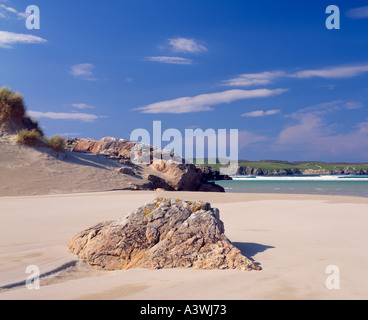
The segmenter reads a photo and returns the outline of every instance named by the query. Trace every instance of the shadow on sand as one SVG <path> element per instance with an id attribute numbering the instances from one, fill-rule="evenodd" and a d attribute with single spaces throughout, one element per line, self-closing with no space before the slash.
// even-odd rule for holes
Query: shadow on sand
<path id="1" fill-rule="evenodd" d="M 94 167 L 100 169 L 107 170 L 111 170 L 110 167 L 118 168 L 122 167 L 117 162 L 104 158 L 94 154 L 81 153 L 77 153 L 69 152 L 69 150 L 66 154 L 66 159 L 62 161 L 85 166 L 87 166 Z"/>
<path id="2" fill-rule="evenodd" d="M 269 246 L 256 243 L 252 243 L 234 242 L 233 245 L 241 251 L 241 253 L 258 266 L 262 265 L 258 262 L 254 261 L 254 256 L 265 251 L 269 249 L 273 249 L 276 247 L 272 246 Z"/>

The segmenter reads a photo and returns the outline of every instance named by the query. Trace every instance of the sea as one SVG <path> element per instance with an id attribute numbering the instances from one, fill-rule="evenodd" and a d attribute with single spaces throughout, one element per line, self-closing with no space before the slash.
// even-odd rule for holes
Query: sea
<path id="1" fill-rule="evenodd" d="M 220 181 L 216 181 L 216 184 L 221 185 L 227 193 L 270 193 L 293 194 L 308 194 L 331 195 L 356 196 L 363 197 L 368 197 L 368 175 L 335 175 L 301 176 L 243 176 L 232 176 L 232 180 Z"/>

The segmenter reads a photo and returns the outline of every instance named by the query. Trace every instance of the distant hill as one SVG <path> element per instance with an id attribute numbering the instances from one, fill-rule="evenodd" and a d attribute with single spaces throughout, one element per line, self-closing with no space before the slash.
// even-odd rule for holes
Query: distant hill
<path id="1" fill-rule="evenodd" d="M 293 162 L 278 160 L 265 160 L 257 161 L 239 160 L 238 165 L 239 166 L 237 174 L 242 175 L 327 175 L 350 174 L 364 175 L 368 174 L 368 163 L 358 163 L 336 162 L 337 163 L 329 162 L 307 161 L 299 161 Z M 200 166 L 206 166 L 218 171 L 222 164 L 210 164 L 208 160 L 205 160 L 205 164 Z"/>

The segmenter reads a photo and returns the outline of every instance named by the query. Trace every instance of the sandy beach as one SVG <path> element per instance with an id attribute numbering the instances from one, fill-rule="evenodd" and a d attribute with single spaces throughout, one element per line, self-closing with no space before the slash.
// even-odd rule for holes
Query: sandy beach
<path id="1" fill-rule="evenodd" d="M 144 299 L 165 300 L 204 299 L 368 299 L 368 256 L 366 252 L 368 215 L 368 199 L 355 197 L 299 195 L 258 194 L 231 194 L 179 192 L 118 191 L 95 193 L 22 197 L 0 197 L 0 299 Z M 136 269 L 112 272 L 91 270 L 88 265 L 69 252 L 67 246 L 69 239 L 80 231 L 102 221 L 119 219 L 157 196 L 162 196 L 179 199 L 207 201 L 220 210 L 227 237 L 249 258 L 261 266 L 261 271 L 246 272 L 229 270 L 221 271 L 209 271 L 186 269 L 174 269 L 158 270 Z M 41 273 L 40 290 L 28 290 L 24 284 L 28 276 L 25 269 L 31 265 L 37 266 Z M 331 290 L 326 287 L 326 280 L 330 275 L 325 272 L 330 265 L 337 266 L 340 272 L 340 290 Z"/>
<path id="2" fill-rule="evenodd" d="M 98 1 L 0 1 L 0 300 L 123 300 L 122 317 L 142 302 L 145 306 L 139 315 L 173 315 L 174 307 L 148 307 L 162 303 L 183 305 L 196 300 L 203 309 L 183 314 L 217 316 L 212 307 L 218 302 L 236 300 L 240 310 L 221 314 L 233 318 L 250 314 L 243 301 L 271 300 L 368 300 L 368 4 L 363 1 L 325 2 L 263 1 L 116 1 L 112 3 Z M 263 308 L 253 308 L 259 318 Z"/>

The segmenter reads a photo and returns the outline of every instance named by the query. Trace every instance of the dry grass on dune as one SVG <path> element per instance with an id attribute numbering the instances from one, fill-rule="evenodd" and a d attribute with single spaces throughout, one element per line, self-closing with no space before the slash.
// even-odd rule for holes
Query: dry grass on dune
<path id="1" fill-rule="evenodd" d="M 10 133 L 17 133 L 17 137 L 16 142 L 19 144 L 32 147 L 37 146 L 42 146 L 47 147 L 56 152 L 62 151 L 65 147 L 65 141 L 61 136 L 57 135 L 47 139 L 38 124 L 38 122 L 30 118 L 27 114 L 23 96 L 20 94 L 13 91 L 10 88 L 4 87 L 0 89 L 0 130 Z"/>
<path id="2" fill-rule="evenodd" d="M 53 151 L 58 152 L 62 151 L 65 147 L 65 142 L 64 138 L 58 135 L 55 136 L 50 138 L 45 142 L 47 142 L 47 146 L 51 148 Z"/>
<path id="3" fill-rule="evenodd" d="M 20 130 L 24 129 L 37 131 L 39 134 L 43 136 L 43 133 L 41 129 L 38 125 L 38 122 L 31 119 L 27 114 L 23 96 L 20 94 L 13 91 L 10 88 L 4 87 L 0 89 L 0 130 L 2 130 L 10 133 L 14 133 Z"/>
<path id="4" fill-rule="evenodd" d="M 44 143 L 44 138 L 39 132 L 34 129 L 30 130 L 23 130 L 19 131 L 17 136 L 16 143 L 28 146 L 35 146 L 40 145 Z"/>

